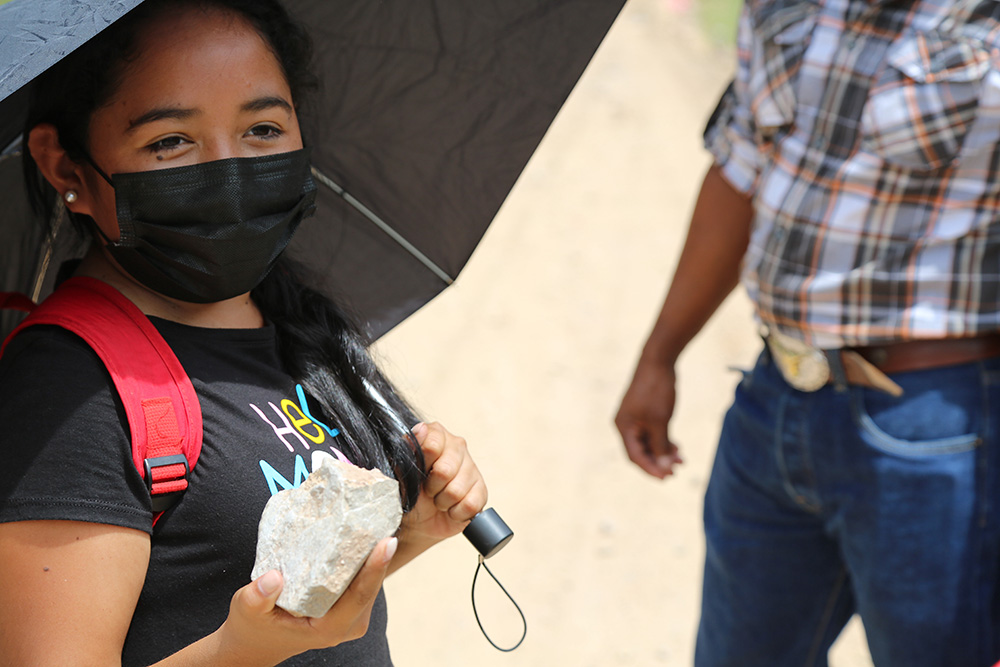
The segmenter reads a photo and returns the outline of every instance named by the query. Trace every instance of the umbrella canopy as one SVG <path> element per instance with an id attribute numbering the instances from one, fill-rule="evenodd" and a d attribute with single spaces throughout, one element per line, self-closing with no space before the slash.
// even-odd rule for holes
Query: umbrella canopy
<path id="1" fill-rule="evenodd" d="M 323 289 L 353 310 L 375 337 L 382 334 L 430 300 L 457 277 L 620 10 L 625 0 L 287 0 L 288 9 L 311 30 L 322 89 L 303 120 L 319 191 L 316 215 L 302 223 L 288 252 L 319 277 Z M 44 239 L 44 225 L 33 219 L 22 193 L 19 153 L 27 82 L 132 8 L 139 1 L 11 0 L 0 11 L 0 115 L 0 263 L 0 289 L 22 291 L 41 298 L 50 290 L 59 260 L 78 251 L 60 238 Z"/>

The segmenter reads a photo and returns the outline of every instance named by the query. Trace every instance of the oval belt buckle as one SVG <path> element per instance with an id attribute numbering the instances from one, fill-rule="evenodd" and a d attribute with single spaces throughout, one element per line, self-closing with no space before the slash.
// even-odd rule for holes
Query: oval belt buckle
<path id="1" fill-rule="evenodd" d="M 829 361 L 822 350 L 812 347 L 802 341 L 776 331 L 770 331 L 766 340 L 772 356 L 786 381 L 795 389 L 805 392 L 814 392 L 826 385 L 831 375 Z"/>

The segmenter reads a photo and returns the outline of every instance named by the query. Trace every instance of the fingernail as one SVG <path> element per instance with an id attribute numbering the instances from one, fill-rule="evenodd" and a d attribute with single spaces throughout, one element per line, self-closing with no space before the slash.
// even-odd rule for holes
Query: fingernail
<path id="1" fill-rule="evenodd" d="M 398 547 L 398 539 L 394 536 L 389 542 L 386 547 L 384 554 L 384 563 L 389 563 L 392 559 Z"/>
<path id="2" fill-rule="evenodd" d="M 412 427 L 411 431 L 420 438 L 426 431 L 428 427 L 422 421 Z"/>
<path id="3" fill-rule="evenodd" d="M 260 593 L 266 597 L 274 593 L 279 587 L 281 583 L 281 577 L 277 570 L 271 570 L 257 580 L 257 586 Z"/>
<path id="4" fill-rule="evenodd" d="M 665 469 L 670 469 L 672 465 L 673 460 L 670 456 L 662 455 L 656 458 L 656 463 L 660 468 Z"/>

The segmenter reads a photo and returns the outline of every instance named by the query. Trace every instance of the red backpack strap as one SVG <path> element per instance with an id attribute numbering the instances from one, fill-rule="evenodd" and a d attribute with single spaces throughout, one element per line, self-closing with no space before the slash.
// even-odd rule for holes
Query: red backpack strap
<path id="1" fill-rule="evenodd" d="M 0 310 L 5 309 L 10 309 L 30 313 L 36 306 L 34 302 L 29 298 L 23 294 L 15 292 L 0 292 Z"/>
<path id="2" fill-rule="evenodd" d="M 97 354 L 109 372 L 125 408 L 131 435 L 133 461 L 150 491 L 153 511 L 159 513 L 171 506 L 188 486 L 188 474 L 199 458 L 202 442 L 202 419 L 200 405 L 189 378 L 173 352 L 146 316 L 122 294 L 109 285 L 93 278 L 75 277 L 66 281 L 28 316 L 7 338 L 0 353 L 17 333 L 29 326 L 44 324 L 60 326 L 81 337 Z"/>

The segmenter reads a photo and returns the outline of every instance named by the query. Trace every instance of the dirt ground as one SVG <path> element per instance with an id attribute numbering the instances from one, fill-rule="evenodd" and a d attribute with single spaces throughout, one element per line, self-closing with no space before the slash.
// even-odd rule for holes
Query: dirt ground
<path id="1" fill-rule="evenodd" d="M 655 316 L 681 246 L 690 209 L 708 159 L 699 142 L 702 126 L 734 68 L 730 49 L 710 47 L 684 1 L 630 0 L 457 284 L 386 337 L 377 348 L 389 372 L 425 416 L 466 437 L 490 487 L 490 501 L 516 533 L 512 543 L 488 564 L 525 610 L 528 638 L 515 653 L 499 653 L 480 635 L 469 599 L 477 553 L 460 537 L 433 550 L 389 580 L 390 642 L 397 667 L 535 666 L 539 667 L 690 666 L 698 614 L 703 539 L 700 520 L 702 499 L 720 423 L 738 376 L 729 368 L 749 366 L 760 347 L 744 294 L 733 295 L 680 361 L 679 402 L 671 430 L 687 461 L 676 477 L 663 483 L 648 477 L 626 459 L 611 421 L 641 346 Z M 481 578 L 478 591 L 482 620 L 500 645 L 510 645 L 520 636 L 519 618 L 488 578 Z M 860 625 L 853 621 L 831 654 L 834 667 L 871 665 Z"/>

